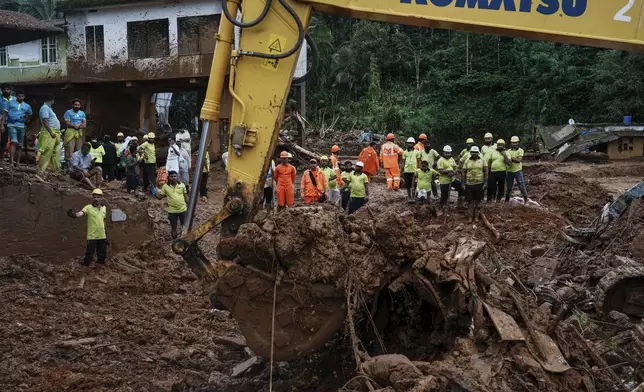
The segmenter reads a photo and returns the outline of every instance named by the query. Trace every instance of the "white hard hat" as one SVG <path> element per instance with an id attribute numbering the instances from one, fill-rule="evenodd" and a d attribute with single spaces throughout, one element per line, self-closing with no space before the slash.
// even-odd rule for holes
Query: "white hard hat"
<path id="1" fill-rule="evenodd" d="M 476 146 L 472 146 L 470 150 L 470 152 L 475 153 L 473 152 L 478 153 L 480 152 L 480 151 L 478 147 Z"/>
<path id="2" fill-rule="evenodd" d="M 363 167 L 364 167 L 364 163 L 360 161 L 358 161 L 357 163 L 356 161 L 356 166 Z"/>
<path id="3" fill-rule="evenodd" d="M 415 139 L 413 137 L 409 137 L 407 140 L 407 143 L 415 143 Z"/>
<path id="4" fill-rule="evenodd" d="M 444 145 L 443 152 L 447 152 L 451 153 L 452 152 L 452 148 L 448 145 L 446 145 L 445 147 Z"/>

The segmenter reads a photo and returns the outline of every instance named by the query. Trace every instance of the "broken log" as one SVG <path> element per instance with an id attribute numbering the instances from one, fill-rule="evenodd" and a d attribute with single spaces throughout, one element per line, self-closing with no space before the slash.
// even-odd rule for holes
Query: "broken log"
<path id="1" fill-rule="evenodd" d="M 322 155 L 320 154 L 306 149 L 293 142 L 287 140 L 281 137 L 280 136 L 278 144 L 282 148 L 291 151 L 294 155 L 298 155 L 306 157 L 309 159 L 313 158 L 319 161 Z"/>
<path id="2" fill-rule="evenodd" d="M 497 244 L 500 239 L 500 234 L 496 228 L 491 224 L 485 215 L 481 211 L 480 213 L 480 217 L 487 229 L 493 234 L 495 239 L 494 244 Z"/>
<path id="3" fill-rule="evenodd" d="M 70 340 L 63 341 L 58 343 L 57 345 L 58 347 L 67 348 L 75 347 L 81 345 L 88 345 L 96 342 L 97 339 L 92 337 L 93 338 L 85 338 Z"/>

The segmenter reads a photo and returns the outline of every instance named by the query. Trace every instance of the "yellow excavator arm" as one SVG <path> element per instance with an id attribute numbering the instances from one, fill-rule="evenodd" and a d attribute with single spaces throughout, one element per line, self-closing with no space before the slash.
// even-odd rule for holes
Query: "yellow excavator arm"
<path id="1" fill-rule="evenodd" d="M 265 178 L 277 141 L 287 95 L 290 88 L 300 49 L 303 44 L 313 10 L 332 14 L 385 22 L 487 33 L 634 51 L 644 51 L 644 0 L 298 0 L 227 0 L 224 5 L 224 15 L 221 19 L 207 93 L 201 114 L 204 123 L 196 168 L 203 168 L 204 154 L 211 124 L 218 121 L 222 91 L 227 87 L 233 99 L 228 164 L 228 180 L 223 209 L 208 221 L 173 244 L 175 252 L 182 254 L 194 272 L 215 290 L 219 279 L 232 264 L 224 261 L 210 263 L 197 248 L 197 240 L 221 223 L 223 237 L 235 235 L 241 224 L 253 217 L 257 209 Z M 291 348 L 275 352 L 276 359 L 288 359 L 320 347 L 341 321 L 332 311 L 326 324 L 318 328 L 320 335 L 296 337 Z M 243 311 L 232 310 L 255 353 L 267 356 L 270 331 L 257 331 L 256 322 L 245 322 Z M 191 230 L 197 199 L 197 185 L 191 189 L 188 213 L 189 230 Z M 225 307 L 234 308 L 242 293 L 221 293 Z M 241 36 L 238 49 L 234 48 L 234 24 L 241 28 Z M 194 183 L 200 182 L 201 170 L 195 170 Z M 288 330 L 279 331 L 275 333 L 290 334 Z M 220 253 L 220 258 L 227 260 L 228 256 Z M 241 11 L 241 20 L 235 17 Z"/>

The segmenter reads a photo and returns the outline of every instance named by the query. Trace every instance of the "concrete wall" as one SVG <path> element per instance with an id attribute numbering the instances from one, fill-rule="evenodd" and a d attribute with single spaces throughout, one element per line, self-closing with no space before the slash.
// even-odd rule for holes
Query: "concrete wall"
<path id="1" fill-rule="evenodd" d="M 610 159 L 619 160 L 619 159 L 640 158 L 644 156 L 644 137 L 625 137 L 608 144 L 607 152 Z"/>
<path id="2" fill-rule="evenodd" d="M 0 81 L 5 82 L 21 84 L 26 83 L 53 83 L 65 81 L 67 78 L 67 39 L 63 34 L 56 37 L 58 53 L 57 63 L 53 64 L 41 64 L 41 41 L 38 40 L 7 47 L 8 63 L 7 67 L 0 67 Z"/>

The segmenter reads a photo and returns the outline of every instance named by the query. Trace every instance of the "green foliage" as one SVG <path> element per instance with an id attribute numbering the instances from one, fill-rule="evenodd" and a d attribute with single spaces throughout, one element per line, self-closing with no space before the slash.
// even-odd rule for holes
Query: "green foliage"
<path id="1" fill-rule="evenodd" d="M 339 116 L 335 129 L 369 128 L 379 133 L 391 131 L 414 136 L 422 132 L 429 133 L 436 143 L 455 142 L 470 137 L 482 138 L 483 133 L 489 131 L 500 137 L 530 134 L 535 124 L 565 124 L 570 117 L 579 122 L 621 122 L 623 116 L 629 114 L 644 120 L 644 55 L 640 54 L 494 36 L 355 20 L 315 14 L 310 32 L 319 47 L 320 57 L 317 71 L 307 84 L 308 119 L 314 123 L 329 122 Z"/>
<path id="2" fill-rule="evenodd" d="M 57 18 L 56 5 L 55 0 L 0 0 L 0 9 L 25 13 L 42 20 L 52 20 Z"/>

